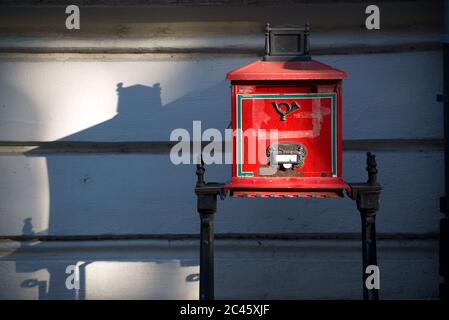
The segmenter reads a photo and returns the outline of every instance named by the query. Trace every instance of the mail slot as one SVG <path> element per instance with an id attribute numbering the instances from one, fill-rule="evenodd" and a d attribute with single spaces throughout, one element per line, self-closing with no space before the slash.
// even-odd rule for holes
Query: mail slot
<path id="1" fill-rule="evenodd" d="M 267 25 L 265 53 L 264 58 L 227 73 L 227 79 L 231 81 L 231 109 L 233 136 L 233 154 L 232 177 L 225 187 L 233 197 L 340 197 L 348 187 L 342 178 L 342 80 L 348 76 L 345 72 L 310 58 L 309 50 L 309 29 L 307 25 L 302 28 L 283 27 L 274 28 Z M 294 45 L 284 45 L 290 49 L 279 48 L 280 43 L 284 44 L 286 39 L 279 41 L 277 37 L 289 36 L 294 40 Z"/>

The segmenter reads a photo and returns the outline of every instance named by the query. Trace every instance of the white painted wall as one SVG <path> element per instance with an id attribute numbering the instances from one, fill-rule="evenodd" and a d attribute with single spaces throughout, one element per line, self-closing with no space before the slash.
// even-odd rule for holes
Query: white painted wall
<path id="1" fill-rule="evenodd" d="M 61 155 L 35 156 L 31 155 L 0 156 L 0 166 L 2 176 L 0 210 L 0 235 L 22 235 L 25 218 L 32 218 L 34 233 L 59 235 L 98 234 L 189 234 L 198 232 L 198 218 L 193 190 L 196 180 L 194 165 L 172 165 L 168 155 Z M 438 197 L 443 190 L 442 157 L 441 152 L 399 152 L 378 152 L 379 178 L 385 190 L 382 196 L 382 209 L 378 218 L 379 232 L 398 233 L 426 233 L 438 231 Z M 219 211 L 217 215 L 216 231 L 222 233 L 247 233 L 358 232 L 360 221 L 354 203 L 347 199 L 228 199 L 219 202 Z M 348 181 L 366 181 L 365 154 L 361 152 L 345 152 L 343 160 L 343 176 Z M 206 176 L 209 181 L 225 181 L 230 178 L 230 166 L 214 165 L 206 168 Z M 426 173 L 418 179 L 417 175 L 422 172 Z M 22 201 L 15 201 L 19 196 Z"/>
<path id="2" fill-rule="evenodd" d="M 34 8 L 0 10 L 0 141 L 13 145 L 25 141 L 47 142 L 62 141 L 167 141 L 172 129 L 182 127 L 191 130 L 192 120 L 202 120 L 203 130 L 210 127 L 222 130 L 230 123 L 229 84 L 224 80 L 226 72 L 256 59 L 255 52 L 262 42 L 260 29 L 267 18 L 289 17 L 299 12 L 316 24 L 316 59 L 347 71 L 350 77 L 344 82 L 343 111 L 344 139 L 350 141 L 364 139 L 440 139 L 442 135 L 442 109 L 435 97 L 442 88 L 442 64 L 437 42 L 439 35 L 439 6 L 423 2 L 394 2 L 382 4 L 385 14 L 385 30 L 368 33 L 360 28 L 360 17 L 354 15 L 363 5 L 354 2 L 332 10 L 334 4 L 320 3 L 276 8 L 264 6 L 244 7 L 233 17 L 227 9 L 205 8 L 128 8 L 104 7 L 108 14 L 98 15 L 102 8 L 88 9 L 88 21 L 79 36 L 68 35 L 57 25 L 59 8 L 50 7 L 33 16 Z M 196 299 L 198 295 L 198 242 L 193 240 L 150 240 L 151 236 L 197 234 L 199 230 L 193 187 L 196 179 L 194 165 L 171 165 L 168 154 L 140 153 L 87 153 L 62 153 L 33 150 L 18 153 L 0 145 L 0 237 L 102 235 L 147 235 L 147 240 L 86 241 L 0 241 L 0 299 L 19 299 Z M 215 231 L 229 238 L 217 241 L 216 298 L 357 299 L 361 297 L 361 244 L 355 240 L 272 240 L 286 234 L 312 235 L 321 234 L 338 239 L 360 231 L 360 220 L 353 201 L 345 199 L 228 199 L 219 202 Z M 379 241 L 379 264 L 381 268 L 381 298 L 392 299 L 415 298 L 423 299 L 436 298 L 438 287 L 438 252 L 436 237 L 439 220 L 438 199 L 443 192 L 443 156 L 441 150 L 431 150 L 417 143 L 416 149 L 376 150 L 380 181 L 384 187 L 377 227 L 384 240 Z M 343 177 L 349 181 L 365 181 L 365 153 L 348 148 L 343 155 Z M 66 265 L 87 262 L 80 270 L 84 283 L 79 293 L 64 288 Z M 226 181 L 230 175 L 230 166 L 207 166 L 207 181 Z M 267 240 L 239 240 L 228 235 L 236 233 L 248 236 L 266 234 Z M 341 18 L 322 19 L 323 12 L 341 12 Z M 148 53 L 127 52 L 137 47 Z M 29 18 L 26 23 L 18 24 L 25 17 Z"/>
<path id="3" fill-rule="evenodd" d="M 192 131 L 192 120 L 201 120 L 203 129 L 216 128 L 224 131 L 230 120 L 230 96 L 229 83 L 224 79 L 227 72 L 257 59 L 253 57 L 232 57 L 209 55 L 171 57 L 163 55 L 162 59 L 152 56 L 152 60 L 136 61 L 118 60 L 105 62 L 99 61 L 0 61 L 0 140 L 9 141 L 164 141 L 169 140 L 171 131 L 176 128 L 186 128 Z M 319 60 L 348 72 L 349 77 L 344 83 L 343 101 L 344 139 L 405 138 L 442 138 L 442 109 L 435 97 L 440 91 L 442 84 L 441 52 L 423 52 L 359 55 L 317 56 Z M 123 84 L 117 93 L 119 82 Z"/>

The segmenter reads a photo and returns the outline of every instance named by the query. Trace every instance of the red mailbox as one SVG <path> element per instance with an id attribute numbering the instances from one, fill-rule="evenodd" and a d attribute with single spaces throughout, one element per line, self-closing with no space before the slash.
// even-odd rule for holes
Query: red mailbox
<path id="1" fill-rule="evenodd" d="M 235 197 L 341 197 L 346 189 L 350 198 L 356 202 L 362 221 L 363 270 L 362 275 L 364 300 L 378 300 L 378 289 L 366 286 L 368 274 L 367 266 L 377 266 L 375 217 L 379 207 L 379 199 L 382 187 L 377 180 L 377 166 L 374 154 L 367 153 L 368 182 L 346 184 L 342 178 L 341 162 L 342 148 L 342 80 L 347 76 L 345 72 L 311 59 L 309 53 L 308 35 L 309 31 L 308 24 L 304 28 L 286 27 L 271 28 L 267 23 L 265 55 L 262 61 L 257 61 L 227 73 L 227 77 L 231 82 L 233 145 L 232 179 L 225 184 L 221 183 L 205 182 L 204 175 L 205 169 L 202 161 L 196 165 L 197 180 L 195 190 L 197 197 L 197 210 L 200 215 L 200 299 L 205 300 L 214 298 L 213 264 L 214 218 L 217 207 L 217 195 L 223 199 L 228 192 Z"/>
<path id="2" fill-rule="evenodd" d="M 253 62 L 228 73 L 227 78 L 231 83 L 233 146 L 232 178 L 225 187 L 234 197 L 336 197 L 343 196 L 343 191 L 350 189 L 342 178 L 341 160 L 342 150 L 342 115 L 342 80 L 348 76 L 345 72 L 311 59 L 308 53 L 308 27 L 301 29 L 299 33 L 297 28 L 271 28 L 267 25 L 266 54 L 263 60 Z"/>

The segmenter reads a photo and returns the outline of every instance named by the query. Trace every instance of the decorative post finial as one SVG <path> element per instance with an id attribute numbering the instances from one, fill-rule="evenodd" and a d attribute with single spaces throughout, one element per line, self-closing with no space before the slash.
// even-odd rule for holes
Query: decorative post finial
<path id="1" fill-rule="evenodd" d="M 305 23 L 304 34 L 304 53 L 308 55 L 310 52 L 310 42 L 309 38 L 310 32 L 310 23 L 308 22 Z"/>
<path id="2" fill-rule="evenodd" d="M 367 162 L 366 160 L 367 165 L 366 169 L 368 173 L 368 179 L 367 183 L 371 185 L 377 184 L 377 173 L 378 173 L 376 160 L 375 158 L 376 156 L 370 152 L 367 152 Z"/>
<path id="3" fill-rule="evenodd" d="M 202 156 L 203 155 L 200 155 L 198 160 L 199 160 L 196 166 L 197 168 L 196 172 L 197 178 L 197 180 L 196 187 L 200 187 L 205 185 L 204 176 L 205 169 L 204 166 L 204 162 Z"/>
<path id="4" fill-rule="evenodd" d="M 270 27 L 270 23 L 266 23 L 265 28 L 265 55 L 269 55 L 270 53 L 270 31 L 269 33 Z"/>

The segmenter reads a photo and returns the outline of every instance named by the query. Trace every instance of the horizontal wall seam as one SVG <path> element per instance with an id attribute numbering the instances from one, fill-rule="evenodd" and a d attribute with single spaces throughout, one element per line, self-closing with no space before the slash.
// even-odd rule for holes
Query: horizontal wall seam
<path id="1" fill-rule="evenodd" d="M 65 153 L 135 153 L 161 154 L 165 154 L 169 153 L 173 146 L 179 143 L 175 141 L 134 141 L 112 142 L 72 141 L 53 141 L 49 142 L 35 141 L 0 141 L 0 154 L 32 154 Z M 343 151 L 364 151 L 368 150 L 377 151 L 442 151 L 444 143 L 443 139 L 360 139 L 356 140 L 343 140 Z M 225 143 L 221 143 L 222 150 L 226 150 Z M 203 147 L 211 142 L 203 142 L 202 143 Z M 189 150 L 193 150 L 192 142 Z"/>
<path id="2" fill-rule="evenodd" d="M 86 241 L 135 240 L 186 240 L 199 239 L 199 234 L 124 234 L 120 235 L 112 234 L 103 234 L 101 235 L 4 235 L 0 236 L 0 240 L 21 241 Z M 362 236 L 358 233 L 217 233 L 214 237 L 218 240 L 358 240 Z M 438 239 L 438 233 L 429 232 L 431 233 L 377 233 L 377 240 L 434 240 Z"/>
<path id="3" fill-rule="evenodd" d="M 263 49 L 254 47 L 229 46 L 227 47 L 191 47 L 187 48 L 183 47 L 36 47 L 28 46 L 18 47 L 0 47 L 0 53 L 17 54 L 79 54 L 148 54 L 205 54 L 254 55 L 261 56 L 264 54 Z M 366 45 L 312 48 L 312 55 L 336 55 L 359 54 L 396 53 L 414 51 L 432 51 L 442 49 L 440 42 L 413 42 L 411 43 L 403 43 L 395 45 L 380 45 L 378 46 Z"/>

